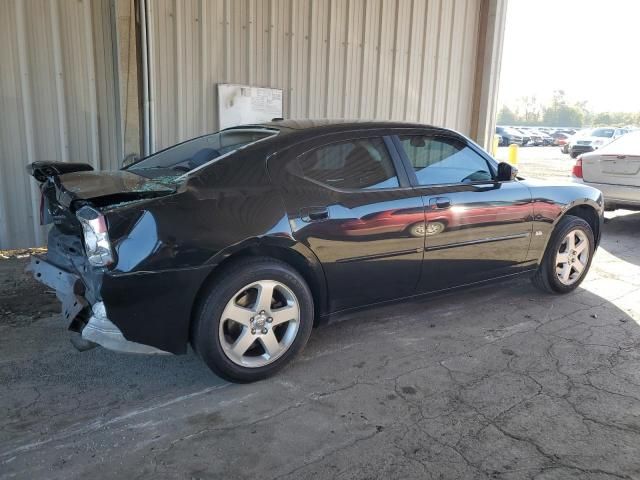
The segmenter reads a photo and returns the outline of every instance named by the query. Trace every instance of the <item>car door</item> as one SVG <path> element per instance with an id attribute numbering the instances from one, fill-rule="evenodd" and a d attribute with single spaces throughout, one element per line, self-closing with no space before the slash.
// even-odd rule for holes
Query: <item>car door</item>
<path id="1" fill-rule="evenodd" d="M 410 181 L 422 196 L 425 207 L 425 251 L 419 291 L 429 292 L 484 280 L 517 271 L 526 260 L 532 231 L 532 205 L 530 189 L 516 180 L 500 182 L 496 180 L 496 163 L 477 147 L 460 136 L 436 130 L 400 134 L 394 138 L 406 166 Z"/>
<path id="2" fill-rule="evenodd" d="M 295 239 L 310 248 L 321 262 L 326 278 L 331 312 L 411 295 L 415 292 L 421 269 L 424 242 L 422 229 L 425 221 L 422 198 L 410 185 L 392 140 L 382 131 L 357 132 L 335 134 L 296 145 L 269 163 L 269 170 L 281 191 Z"/>

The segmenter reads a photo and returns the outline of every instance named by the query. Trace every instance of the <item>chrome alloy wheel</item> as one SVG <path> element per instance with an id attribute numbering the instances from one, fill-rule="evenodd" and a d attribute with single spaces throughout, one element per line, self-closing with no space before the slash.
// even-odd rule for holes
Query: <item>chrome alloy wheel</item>
<path id="1" fill-rule="evenodd" d="M 261 280 L 245 286 L 236 293 L 227 304 L 222 314 L 219 324 L 219 340 L 225 354 L 233 363 L 245 367 L 256 368 L 270 364 L 283 355 L 292 345 L 298 332 L 300 321 L 300 310 L 298 300 L 292 290 L 282 283 L 274 280 Z"/>
<path id="2" fill-rule="evenodd" d="M 445 225 L 443 223 L 439 222 L 430 222 L 426 224 L 426 235 L 428 236 L 435 235 L 440 233 L 445 229 Z"/>
<path id="3" fill-rule="evenodd" d="M 561 244 L 556 256 L 556 273 L 558 278 L 561 283 L 568 286 L 573 284 L 580 279 L 588 266 L 590 251 L 589 240 L 587 236 L 582 230 L 577 229 L 569 232 Z"/>

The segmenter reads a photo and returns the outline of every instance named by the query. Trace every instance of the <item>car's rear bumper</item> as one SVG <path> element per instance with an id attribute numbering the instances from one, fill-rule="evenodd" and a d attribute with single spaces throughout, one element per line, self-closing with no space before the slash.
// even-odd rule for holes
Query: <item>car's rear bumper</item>
<path id="1" fill-rule="evenodd" d="M 91 305 L 85 296 L 86 288 L 84 281 L 79 275 L 62 269 L 50 262 L 43 256 L 34 255 L 27 268 L 37 280 L 55 290 L 57 298 L 62 302 L 62 315 L 64 319 L 72 323 L 74 330 L 78 330 L 84 340 L 100 345 L 111 350 L 129 353 L 139 353 L 148 354 L 169 353 L 155 347 L 127 340 L 120 329 L 107 318 L 105 307 L 103 301 L 98 301 Z"/>
<path id="2" fill-rule="evenodd" d="M 606 208 L 622 208 L 626 207 L 633 208 L 640 208 L 640 187 L 627 186 L 592 182 L 586 181 L 583 179 L 579 179 L 574 177 L 573 180 L 578 183 L 582 183 L 589 186 L 596 188 L 602 192 Z"/>
<path id="3" fill-rule="evenodd" d="M 54 289 L 62 304 L 63 318 L 69 322 L 69 329 L 80 333 L 83 338 L 115 351 L 143 353 L 158 353 L 167 352 L 177 354 L 186 353 L 191 315 L 196 295 L 214 265 L 205 265 L 201 267 L 159 271 L 132 272 L 128 274 L 80 272 L 62 268 L 45 256 L 34 256 L 27 270 L 33 272 L 35 279 Z"/>
<path id="4" fill-rule="evenodd" d="M 127 353 L 152 354 L 168 354 L 170 353 L 152 346 L 130 341 L 126 339 L 120 329 L 107 318 L 105 306 L 103 302 L 99 302 L 92 306 L 92 314 L 88 322 L 81 332 L 82 338 L 86 340 L 97 344 L 110 350 Z"/>

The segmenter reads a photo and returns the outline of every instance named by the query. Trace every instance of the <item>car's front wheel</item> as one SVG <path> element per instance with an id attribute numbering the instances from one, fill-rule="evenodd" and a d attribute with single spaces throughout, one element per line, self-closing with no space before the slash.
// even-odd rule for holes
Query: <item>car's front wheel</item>
<path id="1" fill-rule="evenodd" d="M 594 234 L 589 224 L 581 218 L 566 214 L 560 221 L 552 233 L 541 263 L 533 278 L 534 285 L 544 291 L 552 293 L 567 293 L 574 290 L 584 279 L 590 267 L 595 249 Z"/>
<path id="2" fill-rule="evenodd" d="M 192 330 L 192 343 L 196 351 L 215 373 L 228 380 L 238 382 L 251 382 L 270 376 L 290 361 L 305 345 L 310 335 L 313 322 L 313 297 L 303 277 L 286 263 L 273 259 L 261 257 L 240 260 L 229 265 L 218 275 L 201 299 Z"/>

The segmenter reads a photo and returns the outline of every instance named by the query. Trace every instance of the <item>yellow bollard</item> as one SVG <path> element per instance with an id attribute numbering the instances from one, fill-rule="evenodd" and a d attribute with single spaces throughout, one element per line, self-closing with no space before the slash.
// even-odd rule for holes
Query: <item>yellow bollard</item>
<path id="1" fill-rule="evenodd" d="M 492 149 L 492 155 L 494 158 L 497 154 L 498 149 L 501 138 L 500 135 L 495 135 L 493 136 Z"/>
<path id="2" fill-rule="evenodd" d="M 512 165 L 516 166 L 518 162 L 518 145 L 516 144 L 510 144 L 508 148 L 508 162 Z"/>

